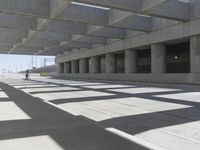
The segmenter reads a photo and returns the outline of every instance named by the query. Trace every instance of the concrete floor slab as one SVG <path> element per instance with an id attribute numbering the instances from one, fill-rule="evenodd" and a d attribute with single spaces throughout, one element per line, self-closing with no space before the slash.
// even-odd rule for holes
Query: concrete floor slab
<path id="1" fill-rule="evenodd" d="M 52 138 L 47 135 L 40 135 L 42 136 L 37 136 L 22 138 L 11 139 L 5 140 L 1 140 L 0 142 L 1 146 L 1 150 L 37 150 L 64 150 L 64 148 L 63 148 L 56 143 Z"/>
<path id="2" fill-rule="evenodd" d="M 0 98 L 8 98 L 7 94 L 3 91 L 0 91 Z"/>
<path id="3" fill-rule="evenodd" d="M 0 83 L 0 88 L 8 95 L 7 102 L 0 102 L 0 112 L 5 118 L 1 120 L 0 127 L 0 139 L 1 149 L 5 150 L 10 149 L 10 150 L 15 149 L 19 150 L 24 149 L 33 149 L 42 150 L 47 149 L 60 150 L 64 149 L 77 150 L 85 149 L 90 150 L 100 150 L 104 149 L 115 150 L 119 150 L 123 149 L 130 150 L 134 149 L 141 150 L 147 150 L 144 147 L 117 136 L 113 134 L 108 132 L 103 128 L 96 124 L 82 117 L 69 114 L 52 104 L 44 102 L 42 99 L 36 98 L 17 89 L 5 84 Z M 18 115 L 24 116 L 18 112 L 23 112 L 29 116 L 29 118 L 23 118 L 23 121 Z M 9 112 L 16 115 L 11 117 L 14 117 L 9 119 L 9 115 L 4 115 Z M 8 81 L 6 79 L 4 82 Z"/>
<path id="4" fill-rule="evenodd" d="M 40 87 L 42 88 L 33 88 L 23 89 L 24 92 L 48 92 L 53 91 L 51 92 L 61 91 L 65 91 L 68 92 L 66 91 L 77 90 L 81 90 L 79 88 L 67 87 L 54 87 L 44 88 Z"/>
<path id="5" fill-rule="evenodd" d="M 38 84 L 39 85 L 36 84 L 34 85 L 24 85 L 14 86 L 12 87 L 19 88 L 31 88 L 44 87 L 44 86 L 49 87 L 53 87 L 58 85 L 48 84 L 43 85 L 42 83 L 42 85 Z"/>
<path id="6" fill-rule="evenodd" d="M 47 135 L 55 141 L 60 147 L 65 149 L 70 147 L 68 142 L 73 143 L 78 140 L 79 146 L 71 146 L 77 150 L 83 147 L 88 150 L 105 149 L 105 144 L 107 149 L 127 149 L 134 149 L 138 150 L 142 147 L 131 147 L 126 144 L 124 145 L 116 139 L 113 141 L 118 143 L 118 147 L 109 147 L 108 140 L 105 141 L 102 135 L 93 126 L 88 127 L 88 122 L 87 123 L 79 121 L 79 117 L 93 123 L 104 131 L 107 130 L 106 134 L 110 132 L 112 136 L 122 139 L 129 143 L 142 145 L 143 148 L 158 150 L 186 150 L 190 149 L 194 150 L 198 150 L 200 146 L 200 131 L 199 127 L 200 115 L 200 104 L 198 100 L 200 98 L 199 93 L 200 87 L 191 85 L 174 85 L 160 84 L 136 83 L 128 83 L 130 84 L 114 82 L 103 82 L 79 81 L 44 78 L 38 76 L 32 81 L 38 84 L 43 83 L 47 85 L 55 85 L 57 86 L 41 88 L 43 87 L 20 89 L 22 95 L 23 91 L 25 91 L 29 94 L 25 96 L 33 98 L 36 103 L 43 107 L 42 109 L 34 109 L 38 108 L 32 104 L 27 104 L 27 101 L 23 101 L 24 104 L 20 103 L 20 109 L 26 110 L 32 119 L 37 118 L 39 120 L 26 124 L 22 123 L 13 125 L 9 123 L 0 124 L 0 126 L 7 126 L 9 129 L 1 131 L 2 135 L 15 131 L 24 133 L 30 130 L 34 131 L 30 137 L 37 137 L 35 129 L 36 127 L 43 135 Z M 62 87 L 79 89 L 79 91 L 62 91 Z M 64 134 L 63 131 L 68 132 L 67 143 L 65 136 L 67 135 L 62 136 L 59 134 Z M 59 115 L 54 111 L 58 112 L 58 110 L 66 112 L 66 114 Z M 19 84 L 24 82 L 19 79 L 15 79 L 18 85 Z M 49 134 L 43 134 L 44 130 L 48 130 Z M 46 109 L 51 106 L 55 106 L 55 109 Z M 64 124 L 62 119 L 68 117 Z M 46 117 L 45 123 L 41 118 Z M 46 99 L 51 100 L 47 102 L 42 101 Z M 18 136 L 17 140 L 24 137 Z M 37 99 L 31 96 L 39 96 Z M 88 139 L 83 139 L 87 137 L 92 137 Z M 8 94 L 9 98 L 13 96 Z M 22 125 L 24 129 L 20 129 Z M 0 135 L 0 142 L 1 140 L 2 136 Z M 97 143 L 101 140 L 101 144 Z M 8 81 L 4 80 L 5 84 Z M 56 89 L 56 92 L 51 92 Z M 82 126 L 87 126 L 86 129 Z M 7 140 L 4 137 L 2 140 Z"/>
<path id="7" fill-rule="evenodd" d="M 186 93 L 182 92 L 184 93 L 173 94 L 161 95 L 153 95 L 156 97 L 167 98 L 180 100 L 184 100 L 196 102 L 200 102 L 200 98 L 199 100 L 200 96 L 200 92 L 192 92 Z"/>
<path id="8" fill-rule="evenodd" d="M 34 97 L 38 97 L 47 101 L 54 100 L 63 99 L 78 98 L 96 97 L 97 95 L 97 97 L 100 96 L 110 96 L 115 94 L 112 94 L 104 92 L 105 93 L 101 92 L 98 92 L 90 90 L 91 91 L 87 90 L 89 91 L 81 91 L 65 92 L 54 92 L 47 94 L 33 94 Z"/>
<path id="9" fill-rule="evenodd" d="M 128 88 L 133 87 L 135 86 L 127 85 L 115 85 L 109 84 L 111 85 L 98 85 L 94 86 L 96 85 L 91 86 L 87 85 L 89 86 L 82 86 L 85 88 L 98 89 L 106 89 L 119 88 L 126 88 L 130 87 Z"/>
<path id="10" fill-rule="evenodd" d="M 131 88 L 127 89 L 129 88 L 125 89 L 112 89 L 108 91 L 111 91 L 124 93 L 133 94 L 140 94 L 145 93 L 143 94 L 147 93 L 160 92 L 178 91 L 180 90 L 178 89 L 173 89 L 161 88 L 149 87 L 145 87 L 143 88 Z"/>
<path id="11" fill-rule="evenodd" d="M 30 116 L 23 111 L 13 102 L 0 102 L 0 121 L 15 120 L 31 119 Z"/>

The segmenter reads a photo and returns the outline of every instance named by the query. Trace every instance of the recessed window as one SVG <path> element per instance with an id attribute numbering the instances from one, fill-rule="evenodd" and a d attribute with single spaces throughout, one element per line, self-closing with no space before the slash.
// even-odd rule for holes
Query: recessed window
<path id="1" fill-rule="evenodd" d="M 170 73 L 189 73 L 190 71 L 190 47 L 189 43 L 179 43 L 181 44 L 168 45 L 167 48 L 167 72 Z"/>
<path id="2" fill-rule="evenodd" d="M 140 73 L 151 73 L 151 51 L 150 49 L 147 49 L 143 50 L 138 50 L 137 53 L 137 72 Z"/>
<path id="3" fill-rule="evenodd" d="M 115 55 L 116 59 L 116 72 L 119 73 L 124 73 L 125 71 L 125 57 L 124 53 L 120 53 Z"/>

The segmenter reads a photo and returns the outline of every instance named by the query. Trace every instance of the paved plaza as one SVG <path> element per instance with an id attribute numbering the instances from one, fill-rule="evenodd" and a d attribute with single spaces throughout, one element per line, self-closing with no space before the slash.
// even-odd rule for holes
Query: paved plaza
<path id="1" fill-rule="evenodd" d="M 130 83 L 101 81 L 94 81 L 62 79 L 58 79 L 47 77 L 31 76 L 31 81 L 25 82 L 22 75 L 18 74 L 1 74 L 0 93 L 0 150 L 27 150 L 31 149 L 44 150 L 102 150 L 143 150 L 147 149 L 160 150 L 200 150 L 200 86 L 177 84 Z"/>

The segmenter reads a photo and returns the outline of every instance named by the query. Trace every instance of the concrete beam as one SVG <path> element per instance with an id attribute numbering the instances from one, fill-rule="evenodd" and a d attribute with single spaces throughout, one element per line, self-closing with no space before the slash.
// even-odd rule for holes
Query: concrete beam
<path id="1" fill-rule="evenodd" d="M 140 31 L 147 32 L 151 31 L 151 18 L 149 17 L 142 17 L 138 15 L 135 15 L 125 18 L 122 20 L 114 24 L 112 24 L 113 27 L 117 27 L 124 28 L 131 30 Z"/>
<path id="2" fill-rule="evenodd" d="M 139 11 L 145 11 L 152 8 L 159 6 L 159 5 L 164 3 L 165 2 L 170 1 L 168 0 L 142 0 L 141 10 Z"/>
<path id="3" fill-rule="evenodd" d="M 39 16 L 48 17 L 49 15 L 49 0 L 20 0 L 20 3 L 19 0 L 0 0 L 0 11 L 3 12 L 7 13 L 20 14 L 34 16 Z"/>
<path id="4" fill-rule="evenodd" d="M 92 24 L 101 25 L 103 26 L 108 24 L 108 11 L 106 10 L 93 8 L 91 7 L 87 7 L 79 5 L 75 5 L 71 4 L 72 5 L 69 5 L 54 18 L 68 21 L 72 21 L 85 23 Z"/>
<path id="5" fill-rule="evenodd" d="M 127 29 L 132 30 L 142 31 L 146 32 L 150 31 L 151 27 L 151 21 L 150 17 L 146 17 L 144 16 L 138 15 L 135 13 L 129 12 L 113 9 L 109 11 L 109 26 L 118 27 Z"/>
<path id="6" fill-rule="evenodd" d="M 42 29 L 40 30 L 44 31 L 55 32 L 62 33 L 77 34 L 85 35 L 87 30 L 87 25 L 82 23 L 68 21 L 52 20 Z"/>
<path id="7" fill-rule="evenodd" d="M 1 35 L 9 38 L 11 36 L 20 41 L 14 44 L 11 52 L 21 46 L 40 47 L 44 47 L 45 52 L 53 47 L 58 46 L 62 40 L 66 42 L 64 44 L 66 48 L 84 48 L 91 49 L 93 44 L 106 44 L 107 38 L 124 39 L 126 38 L 126 29 L 147 32 L 151 31 L 151 21 L 150 17 L 142 15 L 141 14 L 156 16 L 172 19 L 183 21 L 187 21 L 190 19 L 189 10 L 189 4 L 173 0 L 101 0 L 103 1 L 95 0 L 75 0 L 75 2 L 83 2 L 100 6 L 106 7 L 108 8 L 97 8 L 90 6 L 84 6 L 80 4 L 71 3 L 73 0 L 21 0 L 20 3 L 16 0 L 0 0 L 0 11 L 4 13 L 0 13 L 0 26 L 4 26 L 10 28 L 18 28 L 23 31 L 10 33 L 0 30 Z M 121 43 L 117 42 L 108 45 L 110 51 L 114 51 L 117 44 L 120 47 L 129 47 L 132 43 L 125 42 L 132 39 L 132 38 Z M 71 38 L 70 34 L 74 34 L 83 35 L 79 37 L 75 35 L 70 43 Z M 137 43 L 146 41 L 146 37 L 145 37 Z M 26 30 L 30 30 L 27 36 Z M 69 34 L 63 35 L 63 31 Z M 43 40 L 39 42 L 34 40 Z M 115 47 L 111 49 L 110 45 Z M 141 36 L 137 36 L 138 39 Z M 98 53 L 101 53 L 101 49 Z"/>
<path id="8" fill-rule="evenodd" d="M 38 55 L 44 55 L 42 54 L 48 55 L 48 53 L 53 54 L 55 55 L 53 56 L 55 56 L 60 53 L 62 53 L 62 54 L 67 51 L 70 51 L 70 49 L 68 48 L 57 46 L 50 46 L 52 47 L 47 47 L 43 49 L 41 49 L 35 54 Z"/>
<path id="9" fill-rule="evenodd" d="M 168 0 L 167 2 L 163 3 L 156 7 L 151 8 L 145 11 L 145 13 L 149 14 L 150 15 L 166 18 L 171 19 L 182 21 L 189 21 L 190 17 L 190 5 L 189 3 L 185 3 L 175 0 Z"/>
<path id="10" fill-rule="evenodd" d="M 59 43 L 60 42 L 49 40 L 35 40 L 31 39 L 33 40 L 29 40 L 22 44 L 20 45 L 31 47 L 41 47 L 39 48 L 43 47 L 56 46 L 57 45 L 58 47 Z"/>
<path id="11" fill-rule="evenodd" d="M 162 17 L 167 18 L 184 21 L 188 21 L 190 16 L 189 15 L 189 7 L 190 5 L 186 3 L 180 2 L 176 0 L 118 0 L 114 1 L 110 0 L 105 0 L 101 1 L 97 0 L 76 0 L 82 2 L 89 3 L 95 5 L 107 7 L 109 8 L 122 10 L 136 13 L 143 14 L 148 14 L 154 16 L 158 16 Z"/>
<path id="12" fill-rule="evenodd" d="M 126 37 L 126 30 L 117 28 L 110 27 L 106 27 L 91 25 L 90 26 L 89 24 L 87 33 L 88 35 L 99 36 L 108 38 L 112 38 L 123 39 Z"/>
<path id="13" fill-rule="evenodd" d="M 63 41 L 69 41 L 71 38 L 72 37 L 68 34 L 57 33 L 49 32 L 44 32 L 38 31 L 31 37 L 34 39 L 48 40 Z M 29 32 L 31 32 L 30 30 Z"/>
<path id="14" fill-rule="evenodd" d="M 8 37 L 4 37 L 0 36 L 0 43 L 7 44 L 12 44 L 13 45 L 19 42 L 21 42 L 21 38 L 16 38 Z"/>
<path id="15" fill-rule="evenodd" d="M 72 41 L 77 42 L 85 43 L 94 44 L 106 44 L 106 38 L 102 37 L 88 36 L 77 35 L 73 35 L 72 37 Z"/>
<path id="16" fill-rule="evenodd" d="M 107 53 L 111 53 L 127 49 L 136 49 L 143 46 L 147 46 L 153 44 L 165 42 L 174 40 L 188 38 L 195 35 L 199 35 L 200 33 L 200 27 L 199 29 L 200 23 L 200 19 L 196 19 L 198 20 L 192 20 L 192 21 L 174 25 L 158 30 L 153 31 L 149 33 L 145 33 L 132 37 L 128 39 L 123 40 L 103 46 L 91 49 L 81 52 L 77 54 L 71 54 L 69 58 L 67 58 L 67 60 L 80 58 L 84 56 L 84 57 L 88 57 L 105 54 L 107 51 Z"/>
<path id="17" fill-rule="evenodd" d="M 17 29 L 4 27 L 0 27 L 0 35 L 8 38 L 10 37 L 13 38 L 22 38 L 27 36 L 27 32 L 25 30 L 21 30 Z"/>
<path id="18" fill-rule="evenodd" d="M 88 3 L 94 5 L 96 5 L 109 8 L 119 9 L 124 10 L 135 11 L 139 11 L 140 7 L 141 9 L 142 1 L 140 0 L 73 0 L 77 2 Z"/>
<path id="19" fill-rule="evenodd" d="M 12 14 L 0 13 L 0 26 L 3 27 L 14 28 L 23 30 L 32 29 L 36 29 L 36 18 L 27 16 L 19 15 Z"/>
<path id="20" fill-rule="evenodd" d="M 66 6 L 66 8 L 58 14 L 55 18 L 69 21 L 80 22 L 88 24 L 98 25 L 103 26 L 108 26 L 106 25 L 112 26 L 112 22 L 117 22 L 113 19 L 117 18 L 117 16 L 124 16 L 126 18 L 127 13 L 120 11 L 116 10 L 112 10 L 108 11 L 108 10 L 94 8 L 92 7 L 88 7 L 80 5 L 71 4 L 71 5 Z M 134 14 L 131 14 L 131 16 L 129 16 L 129 20 L 125 20 L 125 22 L 121 22 L 117 27 L 121 27 L 134 30 L 144 31 L 148 30 L 149 31 L 150 24 L 150 19 L 147 20 L 147 18 L 142 16 L 138 16 L 131 18 L 130 17 Z M 144 28 L 147 26 L 148 26 L 148 28 Z M 122 20 L 119 21 L 123 21 L 123 19 L 121 18 Z M 129 15 L 130 15 L 130 13 L 128 13 Z M 123 15 L 126 14 L 125 16 Z M 133 18 L 133 22 L 132 20 Z"/>
<path id="21" fill-rule="evenodd" d="M 35 52 L 39 50 L 41 48 L 35 47 L 29 47 L 25 46 L 21 46 L 16 48 L 16 52 L 27 52 L 25 51 L 31 52 Z"/>
<path id="22" fill-rule="evenodd" d="M 86 48 L 90 49 L 91 48 L 91 44 L 86 43 L 76 42 L 71 41 L 69 42 L 61 42 L 61 46 L 65 47 L 66 48 Z"/>
<path id="23" fill-rule="evenodd" d="M 12 45 L 8 45 L 6 44 L 0 43 L 0 49 L 8 49 L 12 48 Z"/>

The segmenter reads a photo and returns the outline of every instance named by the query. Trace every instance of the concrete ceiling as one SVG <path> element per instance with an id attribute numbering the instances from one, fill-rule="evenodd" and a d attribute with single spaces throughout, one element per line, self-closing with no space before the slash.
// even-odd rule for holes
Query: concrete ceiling
<path id="1" fill-rule="evenodd" d="M 19 0 L 0 0 L 0 53 L 17 54 L 53 55 L 59 54 L 76 49 L 89 49 L 97 45 L 105 45 L 114 39 L 119 40 L 127 38 L 127 33 L 132 31 L 145 32 L 150 32 L 152 29 L 152 18 L 161 18 L 169 20 L 185 22 L 190 20 L 189 9 L 190 11 L 190 4 L 179 0 L 72 0 Z"/>

